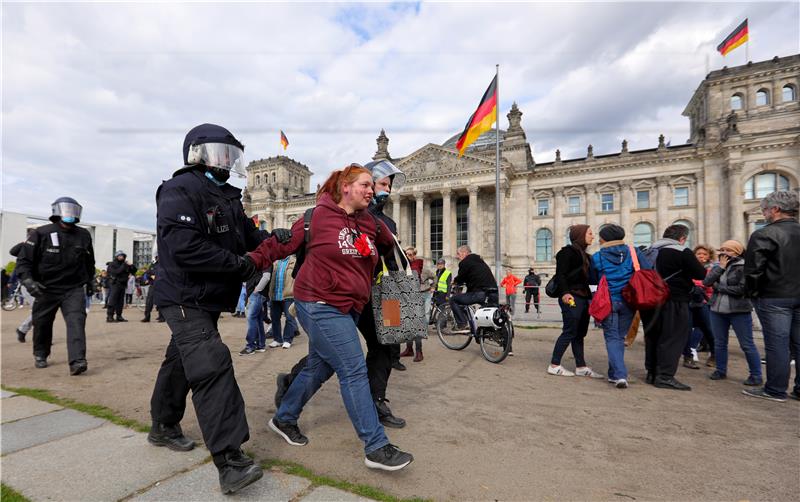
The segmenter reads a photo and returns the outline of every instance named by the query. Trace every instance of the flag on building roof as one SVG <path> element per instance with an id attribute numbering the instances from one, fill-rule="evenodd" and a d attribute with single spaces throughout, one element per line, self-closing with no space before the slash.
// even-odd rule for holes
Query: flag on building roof
<path id="1" fill-rule="evenodd" d="M 463 131 L 456 144 L 460 157 L 469 145 L 473 143 L 480 135 L 492 128 L 497 118 L 497 76 L 495 76 L 483 96 L 476 110 L 470 117 Z"/>
<path id="2" fill-rule="evenodd" d="M 286 136 L 282 130 L 280 132 L 280 142 L 284 149 L 285 150 L 286 150 L 289 144 L 288 140 Z"/>
<path id="3" fill-rule="evenodd" d="M 717 46 L 717 50 L 724 56 L 736 48 L 748 41 L 748 21 L 746 18 L 724 41 Z"/>

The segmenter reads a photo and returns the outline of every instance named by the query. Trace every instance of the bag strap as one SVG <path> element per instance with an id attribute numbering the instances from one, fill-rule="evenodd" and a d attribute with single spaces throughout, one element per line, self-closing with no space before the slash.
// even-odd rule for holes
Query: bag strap
<path id="1" fill-rule="evenodd" d="M 628 245 L 631 254 L 631 258 L 633 263 L 634 269 L 634 271 L 639 271 L 640 269 L 640 265 L 636 251 L 636 250 L 633 245 Z"/>
<path id="2" fill-rule="evenodd" d="M 390 232 L 394 241 L 393 250 L 396 262 L 399 266 L 403 266 L 407 276 L 412 276 L 413 274 L 408 257 L 406 257 L 404 253 L 398 253 L 398 249 L 403 250 L 397 238 L 394 234 Z M 405 260 L 405 265 L 402 265 L 404 258 Z"/>

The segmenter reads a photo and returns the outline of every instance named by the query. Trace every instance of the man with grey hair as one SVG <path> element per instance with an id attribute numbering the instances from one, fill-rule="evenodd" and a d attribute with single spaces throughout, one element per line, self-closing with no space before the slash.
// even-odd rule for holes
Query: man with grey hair
<path id="1" fill-rule="evenodd" d="M 766 356 L 767 378 L 763 388 L 746 389 L 742 392 L 748 396 L 782 402 L 786 400 L 791 368 L 790 360 L 800 355 L 800 259 L 798 255 L 800 248 L 800 224 L 797 220 L 799 206 L 797 193 L 792 191 L 776 191 L 766 196 L 761 203 L 761 211 L 767 224 L 753 233 L 749 240 L 745 256 L 745 283 L 747 293 L 751 298 L 762 326 Z M 794 385 L 791 397 L 800 400 L 800 377 L 796 365 Z"/>
<path id="2" fill-rule="evenodd" d="M 456 255 L 459 261 L 458 275 L 453 279 L 453 283 L 466 285 L 467 293 L 453 295 L 449 301 L 456 323 L 455 331 L 469 333 L 470 329 L 465 308 L 470 304 L 487 302 L 496 304 L 498 300 L 497 283 L 489 267 L 479 255 L 472 253 L 468 245 L 462 245 L 456 249 Z"/>

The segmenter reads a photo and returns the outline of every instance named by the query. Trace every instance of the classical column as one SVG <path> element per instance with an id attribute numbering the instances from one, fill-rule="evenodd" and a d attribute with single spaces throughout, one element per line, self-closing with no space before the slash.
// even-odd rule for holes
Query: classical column
<path id="1" fill-rule="evenodd" d="M 424 245 L 424 196 L 425 196 L 423 192 L 414 192 L 414 196 L 416 203 L 416 244 L 415 246 L 420 256 L 424 255 L 425 246 Z"/>
<path id="2" fill-rule="evenodd" d="M 729 192 L 730 226 L 728 234 L 731 238 L 742 242 L 746 242 L 744 237 L 745 235 L 742 201 L 743 203 L 743 191 L 741 187 L 741 175 L 743 164 L 740 163 L 729 164 L 727 172 Z"/>
<path id="3" fill-rule="evenodd" d="M 670 193 L 670 188 L 669 186 L 670 176 L 659 176 L 657 179 L 657 221 L 656 238 L 659 238 L 669 224 L 668 219 L 668 213 Z"/>
<path id="4" fill-rule="evenodd" d="M 469 196 L 469 207 L 468 230 L 468 243 L 473 253 L 480 254 L 479 246 L 480 240 L 478 233 L 479 210 L 478 205 L 478 197 L 479 187 L 470 185 L 467 189 Z"/>
<path id="5" fill-rule="evenodd" d="M 597 183 L 589 183 L 585 185 L 586 195 L 586 224 L 590 226 L 595 234 L 596 236 L 599 229 L 595 227 L 595 220 L 597 213 Z"/>
<path id="6" fill-rule="evenodd" d="M 392 218 L 395 222 L 397 226 L 398 230 L 398 238 L 400 238 L 401 233 L 402 229 L 401 222 L 401 208 L 402 204 L 400 196 L 395 196 L 392 200 Z"/>
<path id="7" fill-rule="evenodd" d="M 696 174 L 696 184 L 695 188 L 696 194 L 696 209 L 695 213 L 696 229 L 696 243 L 707 243 L 706 232 L 706 223 L 705 218 L 708 212 L 706 211 L 705 204 L 705 200 L 704 173 L 701 171 Z"/>
<path id="8" fill-rule="evenodd" d="M 553 238 L 554 246 L 554 251 L 553 255 L 565 245 L 566 228 L 563 228 L 562 217 L 563 209 L 562 205 L 563 201 L 563 192 L 564 188 L 561 185 L 553 189 L 554 194 L 553 201 L 554 228 L 553 230 L 554 234 Z"/>
<path id="9" fill-rule="evenodd" d="M 631 211 L 635 209 L 634 204 L 632 190 L 632 183 L 630 179 L 620 180 L 620 224 L 625 230 L 628 240 L 632 242 L 633 234 L 632 228 L 630 227 Z"/>
<path id="10" fill-rule="evenodd" d="M 455 239 L 452 230 L 451 205 L 451 199 L 452 189 L 448 188 L 443 188 L 440 192 L 443 199 L 443 229 L 442 238 L 443 240 L 442 253 L 446 260 L 449 262 L 454 254 L 454 249 Z"/>

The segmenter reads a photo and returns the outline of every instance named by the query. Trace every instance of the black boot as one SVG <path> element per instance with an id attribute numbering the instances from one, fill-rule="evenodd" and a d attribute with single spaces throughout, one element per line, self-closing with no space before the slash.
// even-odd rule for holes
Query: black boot
<path id="1" fill-rule="evenodd" d="M 394 416 L 388 405 L 388 400 L 384 399 L 376 399 L 375 402 L 376 409 L 379 417 L 379 421 L 386 427 L 395 428 L 401 428 L 405 427 L 406 423 L 404 419 Z"/>
<path id="2" fill-rule="evenodd" d="M 46 357 L 39 356 L 35 356 L 35 367 L 38 368 L 45 368 L 48 366 L 47 362 Z"/>
<path id="3" fill-rule="evenodd" d="M 116 322 L 128 322 L 127 319 L 125 319 L 120 315 L 116 317 Z"/>
<path id="4" fill-rule="evenodd" d="M 112 315 L 108 315 L 106 321 L 106 322 L 111 323 L 112 323 L 116 322 L 113 317 Z"/>
<path id="5" fill-rule="evenodd" d="M 219 475 L 220 487 L 223 494 L 231 494 L 236 492 L 258 480 L 263 476 L 263 471 L 261 467 L 255 464 L 253 460 L 245 455 L 240 449 L 227 451 L 213 456 L 213 460 L 219 471 Z"/>
<path id="6" fill-rule="evenodd" d="M 154 421 L 147 439 L 152 444 L 156 446 L 165 446 L 174 451 L 191 451 L 195 446 L 195 442 L 183 435 L 182 430 L 179 424 L 169 425 L 160 423 Z"/>
<path id="7" fill-rule="evenodd" d="M 87 371 L 88 367 L 87 361 L 83 360 L 79 361 L 70 364 L 70 376 L 76 376 Z"/>

